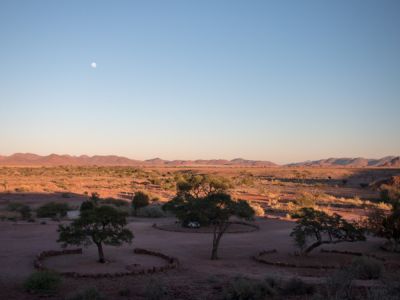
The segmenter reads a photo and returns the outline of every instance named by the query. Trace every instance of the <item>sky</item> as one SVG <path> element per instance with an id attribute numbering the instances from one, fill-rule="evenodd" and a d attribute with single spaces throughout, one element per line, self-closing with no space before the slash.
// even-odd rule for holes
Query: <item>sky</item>
<path id="1" fill-rule="evenodd" d="M 45 155 L 52 153 L 77 155 L 112 154 L 138 159 L 158 158 L 171 159 L 248 158 L 284 163 L 332 157 L 363 157 L 374 158 L 400 154 L 400 0 L 340 0 L 334 1 L 308 0 L 244 1 L 224 0 L 68 1 L 44 1 L 0 0 L 0 155 L 7 155 L 17 152 L 28 152 Z"/>

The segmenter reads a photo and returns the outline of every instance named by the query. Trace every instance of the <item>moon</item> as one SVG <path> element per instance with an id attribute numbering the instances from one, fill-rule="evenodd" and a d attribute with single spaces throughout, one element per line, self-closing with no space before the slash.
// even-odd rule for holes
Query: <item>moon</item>
<path id="1" fill-rule="evenodd" d="M 95 62 L 93 62 L 89 65 L 94 69 L 96 69 L 97 65 L 97 63 Z"/>

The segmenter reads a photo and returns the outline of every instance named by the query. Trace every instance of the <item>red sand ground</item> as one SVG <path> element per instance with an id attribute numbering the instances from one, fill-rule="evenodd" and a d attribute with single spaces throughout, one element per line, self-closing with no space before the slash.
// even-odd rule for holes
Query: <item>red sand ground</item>
<path id="1" fill-rule="evenodd" d="M 180 282 L 190 281 L 193 285 L 185 290 L 195 289 L 196 284 L 207 282 L 212 275 L 222 278 L 239 274 L 259 278 L 263 278 L 268 275 L 288 277 L 295 275 L 313 275 L 320 276 L 321 272 L 317 271 L 267 266 L 254 261 L 249 258 L 264 249 L 278 249 L 279 253 L 293 253 L 295 249 L 289 235 L 293 222 L 277 220 L 260 219 L 256 222 L 260 227 L 259 231 L 245 233 L 227 234 L 223 237 L 219 253 L 221 258 L 218 262 L 209 260 L 212 235 L 205 233 L 192 233 L 170 232 L 159 230 L 151 226 L 160 219 L 136 219 L 132 220 L 129 224 L 129 228 L 134 232 L 135 238 L 132 245 L 125 245 L 121 247 L 105 247 L 106 256 L 112 262 L 103 266 L 96 262 L 96 250 L 93 246 L 84 250 L 83 256 L 77 255 L 62 256 L 48 259 L 45 264 L 58 270 L 67 271 L 75 270 L 84 272 L 99 271 L 116 271 L 123 270 L 126 265 L 138 264 L 145 266 L 162 264 L 161 259 L 132 254 L 133 247 L 139 247 L 158 251 L 178 258 L 182 264 L 180 268 L 157 277 L 179 286 Z M 40 251 L 61 248 L 56 242 L 57 236 L 57 224 L 53 223 L 45 225 L 35 224 L 20 225 L 9 222 L 0 222 L 0 282 L 7 287 L 2 289 L 2 293 L 10 298 L 1 299 L 12 299 L 12 295 L 18 299 L 23 295 L 15 289 L 34 269 L 32 263 L 35 257 Z M 366 242 L 338 245 L 329 248 L 350 250 L 389 256 L 378 249 L 382 241 L 374 238 Z M 106 284 L 112 291 L 108 291 L 111 295 L 116 293 L 116 286 L 132 286 L 144 281 L 138 277 L 130 277 L 121 279 L 114 279 Z M 84 285 L 88 282 L 98 284 L 106 280 L 77 280 L 69 279 L 66 283 L 76 287 Z M 311 281 L 317 281 L 321 278 L 315 278 Z M 99 289 L 105 289 L 102 283 Z"/>

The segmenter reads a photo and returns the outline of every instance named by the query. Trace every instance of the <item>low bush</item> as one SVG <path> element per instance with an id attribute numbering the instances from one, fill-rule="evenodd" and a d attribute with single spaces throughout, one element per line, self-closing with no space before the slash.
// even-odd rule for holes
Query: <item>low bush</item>
<path id="1" fill-rule="evenodd" d="M 118 295 L 122 297 L 126 297 L 130 296 L 131 293 L 129 288 L 123 288 L 124 289 L 120 289 L 118 292 Z"/>
<path id="2" fill-rule="evenodd" d="M 166 213 L 162 210 L 161 206 L 157 205 L 151 205 L 149 206 L 143 207 L 138 210 L 136 214 L 136 215 L 140 217 L 155 218 L 161 218 L 166 216 Z"/>
<path id="3" fill-rule="evenodd" d="M 16 212 L 20 213 L 22 219 L 26 220 L 31 218 L 32 214 L 31 215 L 31 210 L 30 206 L 20 203 L 11 203 L 7 205 L 7 210 L 12 212 Z"/>
<path id="4" fill-rule="evenodd" d="M 315 290 L 313 286 L 304 282 L 297 278 L 293 278 L 288 281 L 281 281 L 271 277 L 268 277 L 263 280 L 256 280 L 239 276 L 231 280 L 223 290 L 223 299 L 228 300 L 263 300 L 275 297 L 276 296 L 301 296 L 313 294 Z"/>
<path id="5" fill-rule="evenodd" d="M 93 288 L 87 288 L 86 290 L 80 291 L 70 297 L 67 298 L 67 300 L 104 300 L 105 298 L 97 289 L 92 287 Z"/>
<path id="6" fill-rule="evenodd" d="M 255 216 L 260 217 L 266 216 L 265 215 L 265 211 L 263 207 L 258 203 L 254 202 L 251 202 L 249 203 L 251 207 L 254 211 L 255 212 Z"/>
<path id="7" fill-rule="evenodd" d="M 145 299 L 148 300 L 164 300 L 169 299 L 168 292 L 167 288 L 166 287 L 162 282 L 151 279 L 145 290 Z"/>
<path id="8" fill-rule="evenodd" d="M 399 300 L 400 298 L 400 277 L 398 272 L 395 272 L 385 277 L 382 281 L 382 286 L 378 288 L 377 287 L 373 287 L 367 290 L 366 300 Z"/>
<path id="9" fill-rule="evenodd" d="M 135 216 L 136 215 L 139 209 L 145 207 L 149 205 L 150 199 L 149 195 L 146 193 L 141 191 L 137 191 L 139 192 L 136 192 L 132 200 L 131 205 L 134 211 Z"/>
<path id="10" fill-rule="evenodd" d="M 68 204 L 64 203 L 60 203 L 50 202 L 40 206 L 37 210 L 37 216 L 40 218 L 49 218 L 64 217 L 66 216 L 69 209 L 69 208 Z"/>
<path id="11" fill-rule="evenodd" d="M 352 299 L 353 291 L 353 285 L 354 275 L 350 269 L 346 268 L 335 271 L 331 276 L 326 279 L 326 286 L 325 284 L 326 292 L 326 296 L 322 299 Z"/>
<path id="12" fill-rule="evenodd" d="M 355 278 L 360 279 L 368 280 L 371 279 L 377 279 L 381 277 L 383 271 L 383 267 L 382 263 L 374 259 L 365 257 L 358 257 L 353 260 L 351 265 L 350 268 Z"/>
<path id="13" fill-rule="evenodd" d="M 314 286 L 311 285 L 306 283 L 300 279 L 298 278 L 293 278 L 283 284 L 281 288 L 282 292 L 282 294 L 287 295 L 309 295 L 314 293 Z"/>
<path id="14" fill-rule="evenodd" d="M 271 296 L 276 294 L 275 288 L 269 286 L 268 282 L 260 281 L 238 276 L 228 283 L 228 284 L 223 290 L 223 300 L 262 300 L 266 299 L 266 296 L 271 295 Z"/>
<path id="15" fill-rule="evenodd" d="M 88 200 L 81 202 L 80 209 L 79 207 L 80 212 L 87 210 L 93 209 L 95 207 L 95 203 L 92 201 Z"/>
<path id="16" fill-rule="evenodd" d="M 305 207 L 314 207 L 316 204 L 316 200 L 315 196 L 309 193 L 303 192 L 295 199 L 295 204 L 300 207 L 302 208 Z"/>
<path id="17" fill-rule="evenodd" d="M 30 191 L 28 187 L 17 187 L 19 188 L 15 188 L 14 191 L 18 193 L 25 193 Z"/>
<path id="18" fill-rule="evenodd" d="M 24 289 L 29 292 L 33 293 L 50 294 L 56 292 L 59 287 L 61 283 L 61 277 L 57 274 L 52 272 L 46 271 L 42 271 L 40 272 L 36 272 L 32 274 L 25 280 L 24 285 Z"/>

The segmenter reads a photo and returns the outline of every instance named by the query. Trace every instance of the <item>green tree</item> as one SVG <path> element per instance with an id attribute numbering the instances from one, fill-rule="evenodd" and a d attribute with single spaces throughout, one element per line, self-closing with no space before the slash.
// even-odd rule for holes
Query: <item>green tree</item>
<path id="1" fill-rule="evenodd" d="M 37 209 L 37 216 L 40 218 L 49 218 L 60 217 L 64 217 L 66 216 L 69 209 L 69 205 L 66 203 L 62 203 L 50 202 L 45 204 L 44 204 Z"/>
<path id="2" fill-rule="evenodd" d="M 85 202 L 84 200 L 80 206 L 80 212 L 87 210 L 89 210 L 93 209 L 96 205 L 93 201 L 87 200 Z"/>
<path id="3" fill-rule="evenodd" d="M 131 243 L 133 236 L 132 232 L 124 226 L 127 226 L 126 214 L 115 209 L 115 208 L 108 206 L 101 206 L 81 211 L 80 217 L 67 226 L 60 225 L 58 230 L 59 234 L 59 238 L 57 242 L 62 243 L 63 248 L 69 245 L 81 245 L 88 246 L 93 243 L 97 246 L 98 250 L 99 262 L 104 264 L 105 260 L 103 249 L 103 244 L 116 246 L 120 246 L 123 242 Z"/>
<path id="4" fill-rule="evenodd" d="M 132 200 L 132 204 L 131 202 L 132 207 L 134 210 L 134 214 L 137 215 L 137 213 L 138 209 L 149 205 L 150 200 L 149 196 L 145 193 L 141 191 L 137 191 L 139 192 L 136 192 Z"/>
<path id="5" fill-rule="evenodd" d="M 190 173 L 184 175 L 177 180 L 177 194 L 190 194 L 192 197 L 197 198 L 203 197 L 211 194 L 227 192 L 231 185 L 230 181 L 223 177 L 207 175 L 208 174 L 194 174 Z"/>
<path id="6" fill-rule="evenodd" d="M 298 219 L 297 224 L 291 233 L 290 236 L 294 237 L 296 245 L 298 246 L 303 254 L 307 254 L 323 244 L 335 244 L 343 242 L 347 242 L 364 241 L 365 239 L 364 231 L 356 225 L 358 224 L 348 222 L 339 215 L 337 214 L 329 215 L 324 212 L 315 210 L 312 208 L 302 208 L 299 213 L 293 214 L 293 217 Z"/>
<path id="7" fill-rule="evenodd" d="M 218 250 L 221 238 L 231 224 L 230 219 L 231 217 L 235 216 L 239 218 L 248 220 L 252 219 L 254 215 L 254 211 L 246 201 L 240 200 L 236 201 L 232 199 L 230 195 L 225 193 L 213 193 L 201 198 L 196 198 L 189 193 L 184 195 L 179 194 L 173 199 L 164 205 L 164 209 L 168 210 L 174 213 L 179 220 L 184 223 L 187 223 L 191 221 L 196 221 L 203 225 L 209 225 L 213 227 L 213 237 L 211 259 L 213 260 L 218 259 Z"/>
<path id="8" fill-rule="evenodd" d="M 381 210 L 376 210 L 369 215 L 367 222 L 367 226 L 370 232 L 379 237 L 385 238 L 389 242 L 385 245 L 395 251 L 400 251 L 400 208 L 396 205 L 389 213 L 385 211 Z"/>

